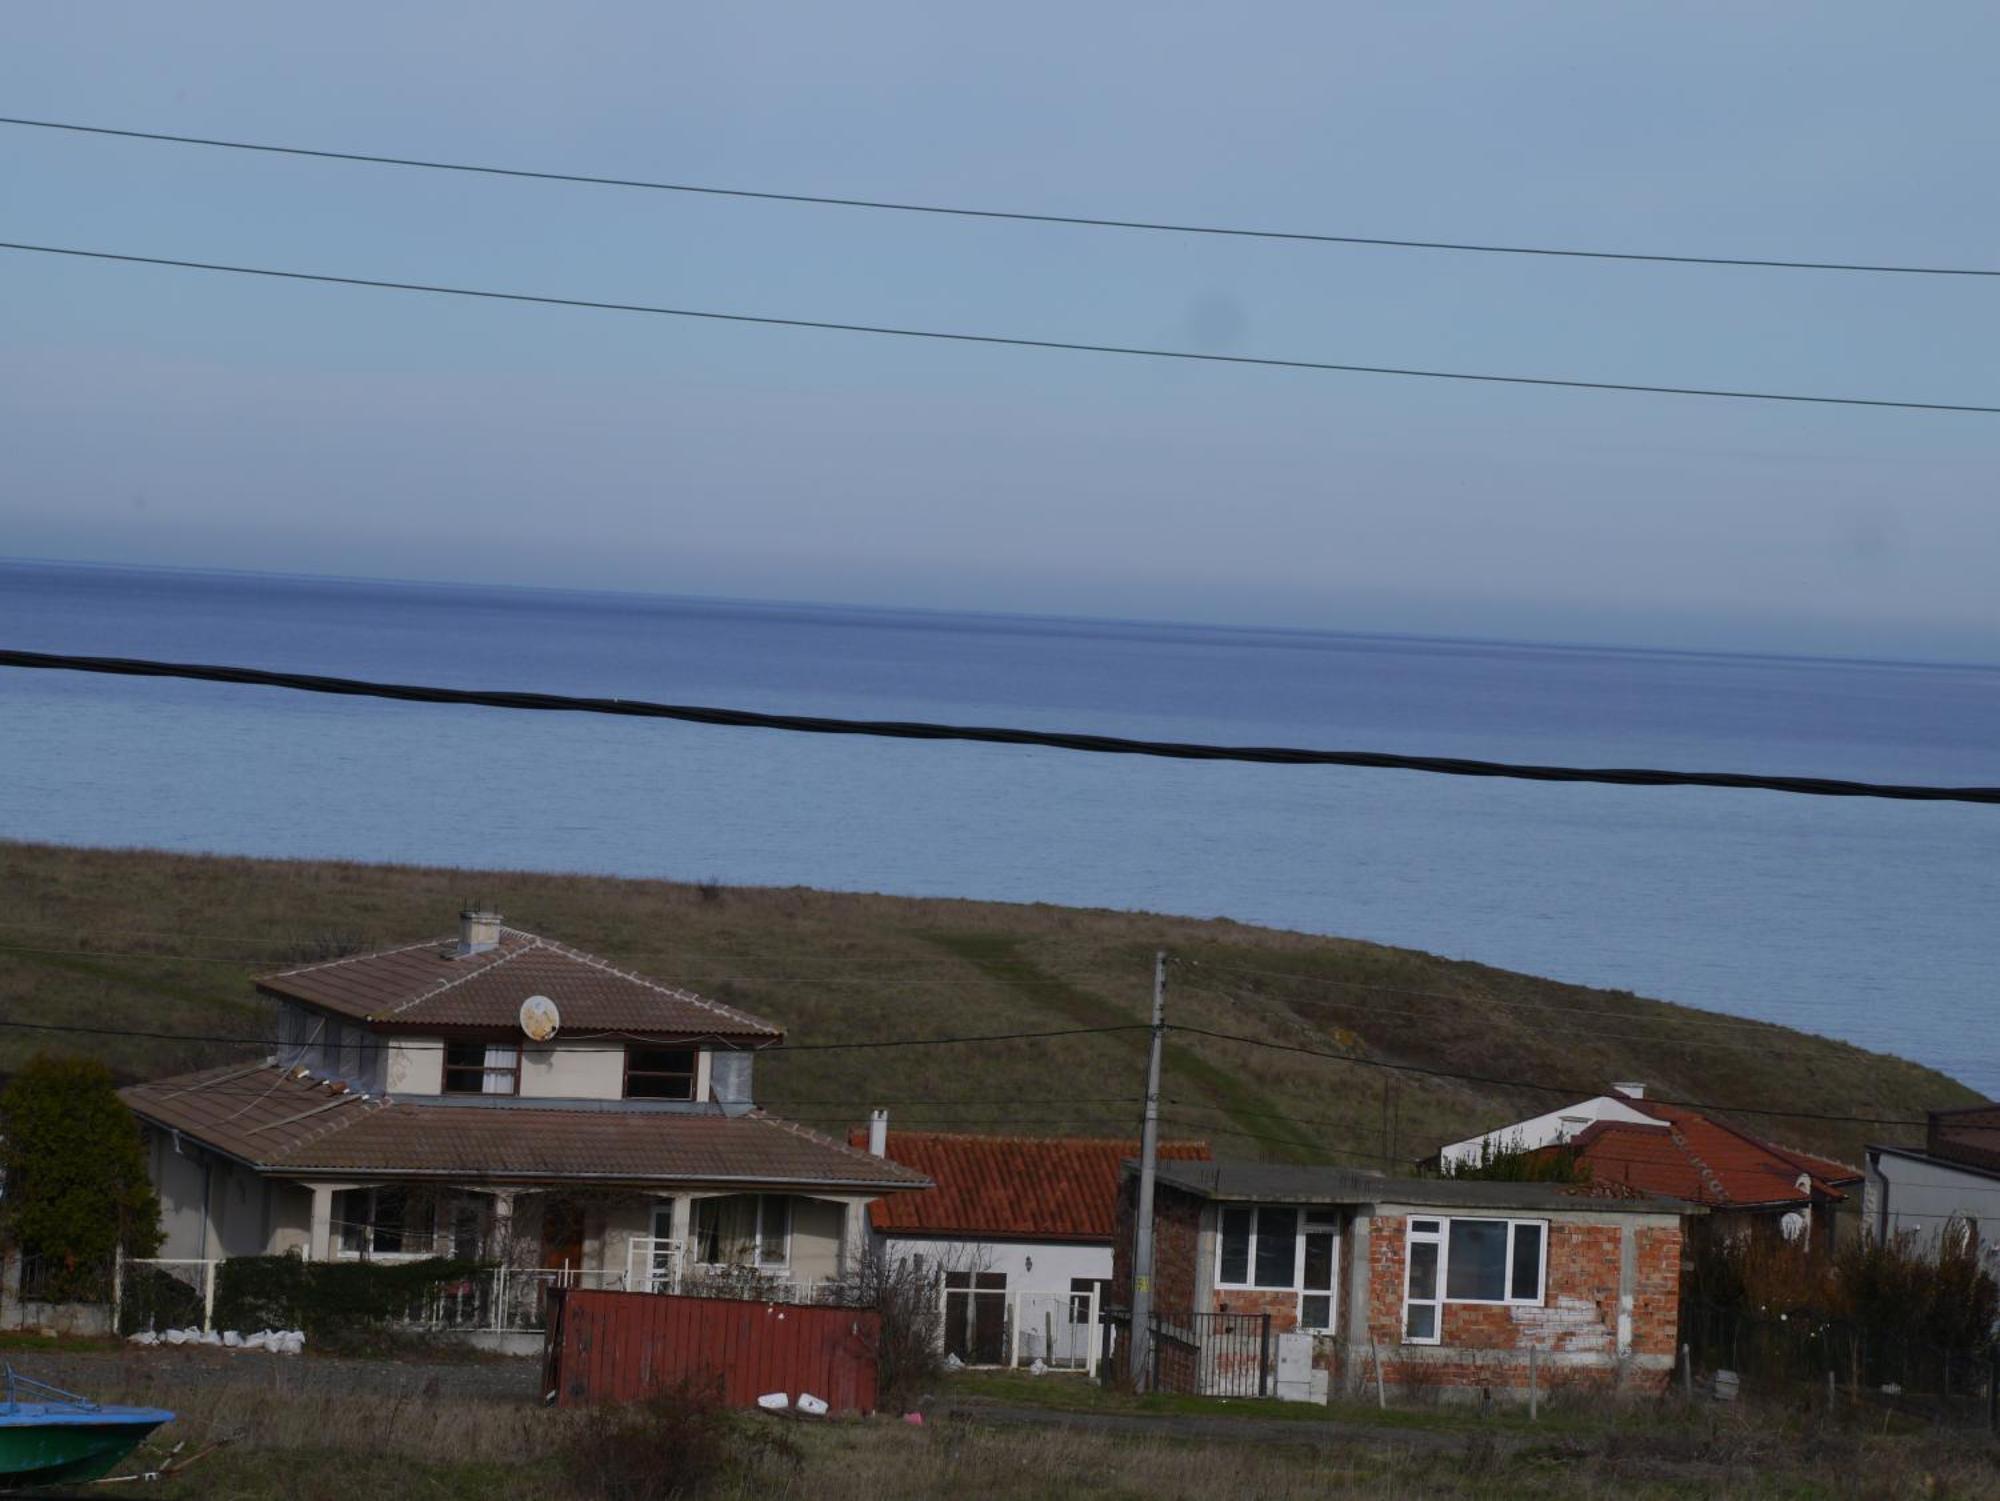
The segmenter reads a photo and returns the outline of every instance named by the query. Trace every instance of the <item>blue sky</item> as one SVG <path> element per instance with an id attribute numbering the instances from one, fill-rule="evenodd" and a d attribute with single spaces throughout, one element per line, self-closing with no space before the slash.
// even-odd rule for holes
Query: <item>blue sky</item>
<path id="1" fill-rule="evenodd" d="M 1495 388 L 973 348 L 438 300 L 0 254 L 0 553 L 29 556 L 1356 628 L 1999 659 L 2000 508 L 1991 503 L 2000 418 Z M 2000 13 L 1983 4 L 1004 6 L 349 5 L 327 9 L 188 3 L 17 12 L 0 53 L 3 112 L 135 128 L 726 185 L 1354 233 L 1739 255 L 2000 265 L 2000 135 L 1992 125 Z M 0 129 L 0 238 L 567 295 L 1024 335 L 1568 377 L 2000 403 L 2000 282 L 1627 265 L 1243 242 L 958 221 L 466 178 Z"/>

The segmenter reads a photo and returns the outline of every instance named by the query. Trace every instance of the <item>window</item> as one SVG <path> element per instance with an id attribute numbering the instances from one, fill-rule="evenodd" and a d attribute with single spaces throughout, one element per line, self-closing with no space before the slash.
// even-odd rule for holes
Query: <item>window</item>
<path id="1" fill-rule="evenodd" d="M 625 1098 L 683 1100 L 694 1100 L 697 1068 L 697 1051 L 692 1048 L 670 1048 L 643 1046 L 627 1047 L 625 1058 Z"/>
<path id="2" fill-rule="evenodd" d="M 1090 1321 L 1091 1295 L 1094 1291 L 1097 1296 L 1097 1306 L 1101 1310 L 1108 1304 L 1112 1284 L 1109 1279 L 1071 1278 L 1070 1283 L 1070 1324 L 1075 1325 L 1087 1325 Z"/>
<path id="3" fill-rule="evenodd" d="M 790 1199 L 783 1195 L 735 1195 L 696 1200 L 692 1206 L 692 1235 L 697 1263 L 709 1266 L 752 1266 L 764 1268 L 784 1268 L 789 1262 Z"/>
<path id="4" fill-rule="evenodd" d="M 430 1253 L 435 1224 L 435 1205 L 428 1203 L 413 1205 L 400 1187 L 344 1189 L 334 1193 L 333 1215 L 341 1255 L 362 1258 Z"/>
<path id="5" fill-rule="evenodd" d="M 1334 1283 L 1337 1269 L 1338 1219 L 1332 1211 L 1270 1206 L 1224 1206 L 1220 1213 L 1216 1273 L 1216 1287 L 1300 1291 L 1298 1328 L 1311 1331 L 1331 1330 L 1335 1312 Z"/>
<path id="6" fill-rule="evenodd" d="M 1496 1219 L 1448 1219 L 1412 1217 L 1407 1221 L 1404 1340 L 1411 1343 L 1435 1343 L 1441 1340 L 1442 1307 L 1445 1302 L 1540 1304 L 1544 1299 L 1547 1237 L 1546 1222 Z"/>
<path id="7" fill-rule="evenodd" d="M 517 1095 L 519 1050 L 512 1045 L 496 1045 L 473 1041 L 469 1042 L 447 1042 L 445 1051 L 443 1089 L 445 1093 L 503 1095 Z"/>
<path id="8" fill-rule="evenodd" d="M 1219 1285 L 1280 1289 L 1296 1287 L 1299 1213 L 1298 1209 L 1267 1207 L 1235 1207 L 1224 1208 L 1217 1280 Z"/>

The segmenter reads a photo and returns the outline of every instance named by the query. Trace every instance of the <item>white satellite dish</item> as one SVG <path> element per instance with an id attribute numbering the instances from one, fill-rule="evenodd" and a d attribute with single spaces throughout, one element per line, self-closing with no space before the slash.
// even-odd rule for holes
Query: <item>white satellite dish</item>
<path id="1" fill-rule="evenodd" d="M 546 1042 L 555 1036 L 561 1024 L 559 1009 L 553 999 L 543 995 L 531 995 L 520 1005 L 519 1016 L 521 1029 L 531 1041 Z"/>

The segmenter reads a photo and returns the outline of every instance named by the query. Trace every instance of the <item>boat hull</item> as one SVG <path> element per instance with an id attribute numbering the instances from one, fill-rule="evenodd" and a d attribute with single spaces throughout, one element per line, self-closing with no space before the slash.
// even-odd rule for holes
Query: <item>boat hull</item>
<path id="1" fill-rule="evenodd" d="M 53 1483 L 90 1481 L 104 1476 L 154 1430 L 172 1418 L 172 1413 L 154 1409 L 102 1409 L 87 1413 L 57 1410 L 34 1412 L 24 1406 L 11 1411 L 0 1410 L 0 1490 Z"/>

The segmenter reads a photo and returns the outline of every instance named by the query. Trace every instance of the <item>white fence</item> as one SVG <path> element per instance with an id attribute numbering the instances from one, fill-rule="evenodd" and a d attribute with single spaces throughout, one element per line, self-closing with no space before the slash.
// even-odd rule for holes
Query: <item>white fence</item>
<path id="1" fill-rule="evenodd" d="M 406 1311 L 404 1324 L 428 1332 L 536 1333 L 545 1327 L 549 1291 L 571 1288 L 745 1298 L 787 1303 L 836 1301 L 843 1287 L 838 1282 L 793 1281 L 748 1268 L 686 1266 L 678 1244 L 642 1236 L 631 1241 L 625 1270 L 489 1266 L 435 1286 Z M 120 1261 L 114 1279 L 114 1310 L 129 1307 L 139 1328 L 212 1327 L 220 1259 L 155 1259 Z M 422 1259 L 406 1253 L 368 1258 L 388 1265 Z"/>
<path id="2" fill-rule="evenodd" d="M 1104 1330 L 1101 1323 L 1098 1294 L 1094 1288 L 1088 1292 L 1016 1290 L 1008 1294 L 1008 1367 L 1030 1367 L 1040 1362 L 1044 1369 L 1077 1371 L 1094 1376 L 1102 1359 Z"/>

